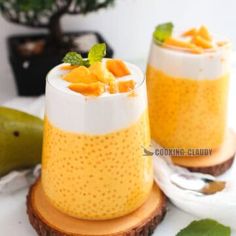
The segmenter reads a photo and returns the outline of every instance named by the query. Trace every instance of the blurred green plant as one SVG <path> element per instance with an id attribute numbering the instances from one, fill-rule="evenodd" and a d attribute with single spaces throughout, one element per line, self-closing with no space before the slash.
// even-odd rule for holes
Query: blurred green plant
<path id="1" fill-rule="evenodd" d="M 42 28 L 47 28 L 50 32 L 51 37 L 55 43 L 62 43 L 63 37 L 60 22 L 61 17 L 65 14 L 73 14 L 71 15 L 80 14 L 86 14 L 90 12 L 96 11 L 102 8 L 105 8 L 110 5 L 115 1 L 113 0 L 0 0 L 0 9 L 4 18 L 9 21 L 13 23 L 19 24 L 31 27 Z"/>

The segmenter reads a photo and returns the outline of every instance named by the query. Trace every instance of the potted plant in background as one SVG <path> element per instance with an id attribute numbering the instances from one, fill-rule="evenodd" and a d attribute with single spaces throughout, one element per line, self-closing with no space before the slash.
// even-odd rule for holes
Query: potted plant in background
<path id="1" fill-rule="evenodd" d="M 50 68 L 52 68 L 60 62 L 64 54 L 68 51 L 76 51 L 82 54 L 82 56 L 86 56 L 89 48 L 94 44 L 104 42 L 107 44 L 107 56 L 111 57 L 113 52 L 107 43 L 99 33 L 90 31 L 67 33 L 63 33 L 62 31 L 60 22 L 63 15 L 68 14 L 84 14 L 104 8 L 112 4 L 115 0 L 0 0 L 0 7 L 3 17 L 10 22 L 36 28 L 43 28 L 48 30 L 49 34 L 24 35 L 12 36 L 8 38 L 8 43 L 9 57 L 17 84 L 19 95 L 39 95 L 44 93 L 45 83 L 45 77 Z"/>

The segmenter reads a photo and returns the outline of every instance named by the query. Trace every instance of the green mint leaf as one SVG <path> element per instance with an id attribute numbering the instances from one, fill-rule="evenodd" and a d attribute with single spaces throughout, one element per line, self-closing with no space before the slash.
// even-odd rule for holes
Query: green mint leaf
<path id="1" fill-rule="evenodd" d="M 185 228 L 180 231 L 176 236 L 229 236 L 231 235 L 231 231 L 230 227 L 225 226 L 221 224 L 214 220 L 208 219 L 202 219 L 204 220 L 194 221 L 191 223 Z"/>
<path id="2" fill-rule="evenodd" d="M 88 59 L 84 59 L 79 53 L 75 52 L 68 52 L 63 59 L 64 64 L 65 63 L 68 63 L 72 65 L 84 66 L 88 67 L 95 62 L 100 62 L 106 54 L 106 44 L 104 43 L 100 43 L 102 44 L 95 44 L 90 50 L 88 54 Z"/>
<path id="3" fill-rule="evenodd" d="M 153 31 L 153 36 L 154 40 L 158 43 L 162 43 L 173 34 L 172 33 L 174 27 L 173 23 L 169 22 L 167 23 L 161 24 L 157 26 L 156 27 L 154 33 Z"/>
<path id="4" fill-rule="evenodd" d="M 104 43 L 100 43 L 102 44 L 95 44 L 90 50 L 88 54 L 88 58 L 90 65 L 96 62 L 100 62 L 106 54 L 106 44 Z"/>
<path id="5" fill-rule="evenodd" d="M 83 59 L 83 65 L 87 67 L 91 66 L 90 65 L 89 60 L 87 59 Z"/>
<path id="6" fill-rule="evenodd" d="M 81 55 L 82 54 L 79 54 L 75 52 L 68 52 L 63 59 L 64 64 L 65 63 L 68 63 L 72 65 L 73 67 L 73 65 L 77 65 L 79 66 L 84 65 L 84 61 Z"/>

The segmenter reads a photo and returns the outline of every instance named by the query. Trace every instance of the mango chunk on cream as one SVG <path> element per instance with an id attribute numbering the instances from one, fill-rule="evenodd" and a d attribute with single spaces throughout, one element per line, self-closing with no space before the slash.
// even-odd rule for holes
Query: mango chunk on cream
<path id="1" fill-rule="evenodd" d="M 60 68 L 63 70 L 69 70 L 69 71 L 74 69 L 78 67 L 77 65 L 62 65 Z"/>
<path id="2" fill-rule="evenodd" d="M 206 26 L 202 25 L 201 27 L 197 28 L 191 28 L 183 32 L 180 36 L 180 37 L 171 36 L 166 38 L 164 42 L 164 46 L 170 46 L 183 49 L 187 49 L 189 52 L 194 53 L 202 53 L 207 49 L 215 50 L 218 47 L 224 46 L 226 44 L 222 44 L 218 41 L 214 40 L 211 34 L 207 28 Z"/>
<path id="3" fill-rule="evenodd" d="M 190 28 L 190 29 L 182 33 L 182 34 L 183 37 L 187 37 L 192 36 L 190 37 L 195 36 L 196 32 L 197 34 L 197 29 L 195 28 Z"/>
<path id="4" fill-rule="evenodd" d="M 93 83 L 88 84 L 84 83 L 74 83 L 70 85 L 69 84 L 69 89 L 73 90 L 74 91 L 82 94 L 86 96 L 98 96 L 105 92 L 105 87 L 103 83 L 99 82 L 95 82 Z"/>
<path id="5" fill-rule="evenodd" d="M 126 80 L 128 81 L 119 81 L 118 84 L 118 89 L 120 93 L 123 93 L 128 92 L 134 89 L 135 85 L 135 81 L 131 80 Z"/>
<path id="6" fill-rule="evenodd" d="M 130 71 L 129 70 L 123 61 L 118 59 L 110 59 L 108 60 L 107 60 L 106 64 L 107 68 L 114 76 L 118 77 L 122 77 L 128 75 L 130 75 Z"/>
<path id="7" fill-rule="evenodd" d="M 183 41 L 178 39 L 176 39 L 172 37 L 166 39 L 164 44 L 168 46 L 173 46 L 178 48 L 187 49 L 191 51 L 193 53 L 202 53 L 202 48 L 190 42 Z"/>
<path id="8" fill-rule="evenodd" d="M 96 62 L 89 67 L 89 71 L 97 77 L 99 81 L 103 82 L 103 83 L 107 84 L 112 81 L 116 79 L 115 78 L 114 75 L 110 72 L 108 70 L 105 65 L 101 62 Z"/>
<path id="9" fill-rule="evenodd" d="M 193 39 L 193 43 L 198 46 L 204 49 L 208 49 L 213 48 L 213 46 L 211 42 L 212 41 L 209 41 L 202 37 L 203 36 L 196 35 Z"/>
<path id="10" fill-rule="evenodd" d="M 118 81 L 117 79 L 131 74 L 131 72 L 123 61 L 118 59 L 109 59 L 99 62 L 95 62 L 89 66 L 79 66 L 65 65 L 61 66 L 61 70 L 69 70 L 63 77 L 64 80 L 72 84 L 67 87 L 72 91 L 80 93 L 86 96 L 99 96 L 105 92 L 107 92 L 111 94 L 128 92 L 135 88 L 135 81 L 131 79 L 132 80 Z"/>
<path id="11" fill-rule="evenodd" d="M 79 66 L 71 71 L 63 77 L 63 79 L 69 82 L 74 83 L 90 83 L 97 82 L 98 80 L 96 77 L 96 75 L 92 74 L 87 67 L 83 66 Z"/>
<path id="12" fill-rule="evenodd" d="M 197 35 L 201 36 L 203 38 L 208 41 L 212 41 L 212 37 L 209 31 L 206 26 L 202 25 L 204 26 L 201 26 L 197 32 Z"/>

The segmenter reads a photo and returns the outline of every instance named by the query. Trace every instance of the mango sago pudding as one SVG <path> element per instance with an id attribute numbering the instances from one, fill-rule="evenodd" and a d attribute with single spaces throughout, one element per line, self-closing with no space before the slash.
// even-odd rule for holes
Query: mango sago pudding
<path id="1" fill-rule="evenodd" d="M 215 150 L 221 146 L 225 136 L 229 77 L 230 73 L 230 42 L 214 39 L 205 26 L 191 29 L 175 35 L 172 23 L 166 23 L 158 26 L 154 32 L 147 69 L 147 81 L 151 134 L 152 138 L 163 147 L 172 148 L 182 148 L 186 149 L 197 148 L 209 148 Z"/>
<path id="2" fill-rule="evenodd" d="M 66 214 L 82 219 L 100 220 L 116 218 L 127 214 L 139 208 L 147 199 L 152 188 L 153 180 L 153 169 L 151 157 L 143 157 L 143 147 L 148 147 L 150 143 L 150 137 L 147 107 L 146 88 L 144 76 L 139 68 L 132 64 L 116 59 L 102 59 L 105 49 L 103 44 L 97 44 L 91 50 L 87 59 L 83 59 L 79 54 L 70 53 L 64 58 L 65 63 L 57 66 L 50 71 L 47 78 L 46 93 L 46 111 L 44 135 L 42 174 L 42 185 L 45 194 L 54 207 Z"/>

